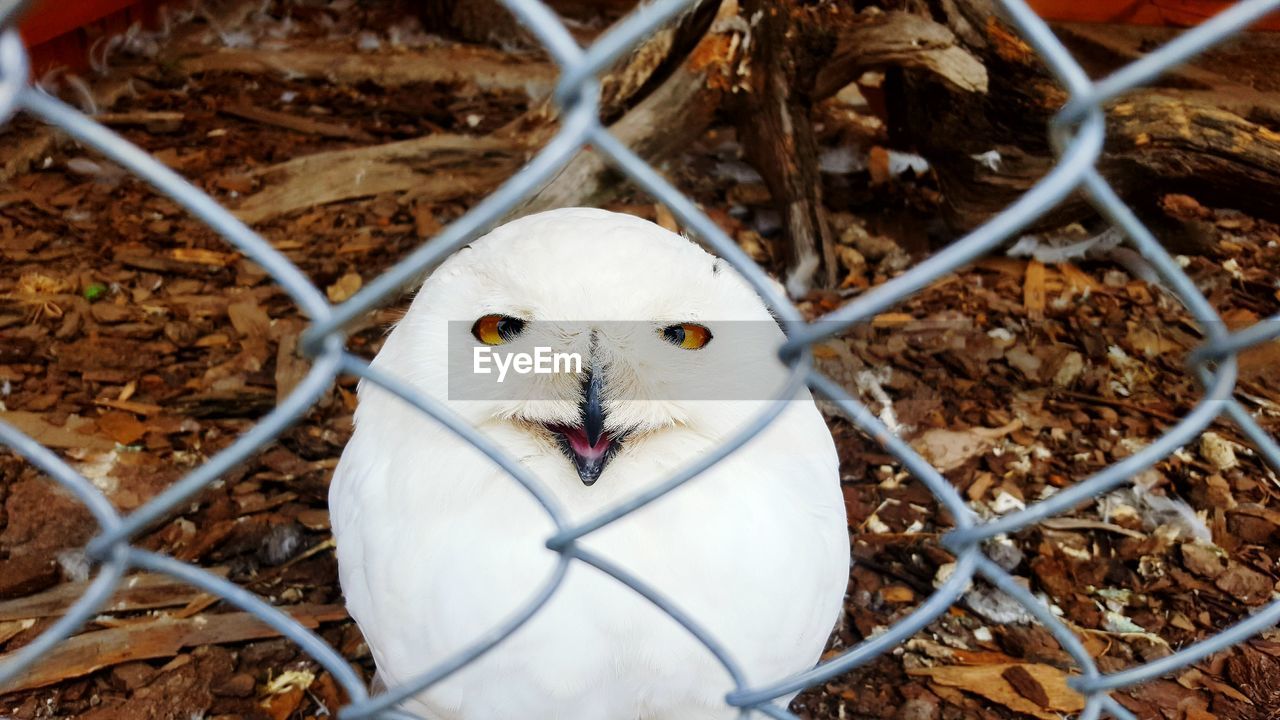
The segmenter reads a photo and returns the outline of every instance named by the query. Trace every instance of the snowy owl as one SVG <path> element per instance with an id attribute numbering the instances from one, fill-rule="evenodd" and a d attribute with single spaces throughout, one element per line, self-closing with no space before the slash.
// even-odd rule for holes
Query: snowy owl
<path id="1" fill-rule="evenodd" d="M 456 253 L 430 275 L 372 364 L 458 412 L 540 481 L 571 523 L 583 521 L 661 482 L 719 445 L 765 409 L 784 372 L 775 354 L 785 337 L 759 297 L 731 267 L 677 234 L 635 217 L 594 209 L 561 209 L 513 220 Z M 367 382 L 360 387 L 355 430 L 331 481 L 330 505 L 343 593 L 387 687 L 402 684 L 468 647 L 522 607 L 553 574 L 558 556 L 544 545 L 556 528 L 540 505 L 487 457 L 400 399 Z M 659 500 L 578 540 L 580 546 L 635 575 L 696 621 L 727 650 L 751 685 L 776 681 L 814 666 L 842 609 L 850 552 L 834 442 L 809 393 L 802 389 L 768 428 L 733 454 Z M 738 717 L 724 698 L 735 687 L 725 669 L 691 634 L 635 592 L 592 566 L 575 561 L 554 596 L 529 622 L 481 657 L 402 706 L 431 720 L 691 720 Z M 549 374 L 510 372 L 495 393 L 468 394 L 468 374 L 480 367 L 453 360 L 543 346 L 581 362 Z M 698 392 L 731 376 L 758 393 L 719 396 L 720 389 Z"/>

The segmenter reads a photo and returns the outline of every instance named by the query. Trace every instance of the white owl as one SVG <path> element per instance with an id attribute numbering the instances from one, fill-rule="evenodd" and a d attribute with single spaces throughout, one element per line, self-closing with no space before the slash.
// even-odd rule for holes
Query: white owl
<path id="1" fill-rule="evenodd" d="M 561 209 L 511 221 L 457 253 L 432 273 L 372 364 L 452 408 L 538 478 L 572 523 L 583 521 L 657 484 L 721 444 L 764 410 L 786 374 L 775 354 L 785 337 L 756 293 L 733 270 L 686 239 L 636 217 L 590 209 Z M 468 646 L 521 608 L 553 572 L 558 556 L 544 545 L 556 528 L 538 503 L 485 455 L 400 399 L 367 382 L 361 385 L 354 434 L 331 481 L 330 504 L 343 592 L 376 660 L 379 676 L 389 687 L 404 683 Z M 814 666 L 841 610 L 851 557 L 834 440 L 807 391 L 802 389 L 768 428 L 731 455 L 666 496 L 578 540 L 579 545 L 629 571 L 684 611 L 724 647 L 753 685 L 774 681 Z M 405 704 L 403 708 L 434 720 L 689 720 L 738 717 L 723 699 L 734 686 L 724 668 L 692 635 L 637 593 L 593 567 L 575 561 L 555 595 L 529 622 L 482 657 Z M 469 377 L 477 351 L 529 351 L 538 346 L 579 357 L 584 366 L 560 373 Z"/>

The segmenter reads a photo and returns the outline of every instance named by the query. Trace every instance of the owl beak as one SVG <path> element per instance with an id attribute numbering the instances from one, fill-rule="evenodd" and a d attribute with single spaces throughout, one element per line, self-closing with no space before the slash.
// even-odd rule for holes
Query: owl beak
<path id="1" fill-rule="evenodd" d="M 563 451 L 573 463 L 584 485 L 591 486 L 598 480 L 606 465 L 618 448 L 619 438 L 613 438 L 605 428 L 606 415 L 602 403 L 603 385 L 601 375 L 592 370 L 583 381 L 581 402 L 579 407 L 581 424 L 576 426 L 553 425 L 548 427 L 556 436 Z"/>
<path id="2" fill-rule="evenodd" d="M 601 375 L 591 370 L 584 382 L 583 391 L 583 399 L 580 406 L 583 428 L 590 446 L 595 446 L 604 434 L 605 415 L 601 399 L 602 391 L 602 382 Z"/>
<path id="3" fill-rule="evenodd" d="M 614 444 L 604 428 L 605 414 L 602 402 L 602 376 L 593 369 L 584 381 L 582 390 L 583 396 L 580 406 L 581 426 L 585 441 L 585 447 L 578 447 L 572 442 L 575 466 L 581 480 L 585 486 L 591 486 L 598 480 L 614 451 Z"/>

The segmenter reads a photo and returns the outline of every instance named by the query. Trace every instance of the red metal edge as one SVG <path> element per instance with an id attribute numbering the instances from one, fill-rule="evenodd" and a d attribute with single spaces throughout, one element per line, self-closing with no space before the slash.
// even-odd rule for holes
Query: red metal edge
<path id="1" fill-rule="evenodd" d="M 1195 26 L 1235 3 L 1225 0 L 1028 0 L 1028 4 L 1043 18 L 1050 21 L 1148 25 L 1183 27 Z M 1250 27 L 1253 30 L 1280 30 L 1280 12 L 1276 12 Z"/>
<path id="2" fill-rule="evenodd" d="M 34 47 L 72 31 L 82 28 L 131 6 L 139 4 L 140 0 L 37 0 L 32 8 L 25 13 L 20 22 L 20 33 L 28 47 Z"/>
<path id="3" fill-rule="evenodd" d="M 48 69 L 60 66 L 73 71 L 83 70 L 89 66 L 89 50 L 98 38 L 127 31 L 130 25 L 137 22 L 151 23 L 155 20 L 157 8 L 164 0 L 37 0 L 19 21 L 19 31 L 30 52 L 33 74 L 38 76 Z"/>

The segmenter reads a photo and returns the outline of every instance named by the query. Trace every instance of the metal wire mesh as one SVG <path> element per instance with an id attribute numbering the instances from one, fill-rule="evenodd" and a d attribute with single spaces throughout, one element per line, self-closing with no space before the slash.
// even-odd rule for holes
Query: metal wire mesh
<path id="1" fill-rule="evenodd" d="M 1001 0 L 1008 17 L 1071 95 L 1049 128 L 1060 160 L 1029 192 L 986 224 L 892 280 L 810 325 L 734 242 L 666 180 L 608 132 L 598 121 L 599 72 L 692 2 L 688 0 L 659 0 L 642 6 L 587 49 L 581 49 L 552 11 L 537 0 L 502 0 L 539 40 L 562 71 L 554 97 L 562 115 L 556 136 L 513 177 L 457 221 L 337 307 L 270 244 L 160 162 L 91 119 L 30 85 L 27 54 L 12 23 L 23 2 L 0 3 L 0 123 L 24 110 L 124 166 L 195 215 L 268 272 L 312 320 L 300 346 L 314 361 L 308 375 L 284 401 L 238 440 L 133 513 L 122 517 L 93 484 L 36 441 L 0 421 L 0 441 L 83 501 L 101 528 L 86 550 L 99 569 L 95 580 L 66 614 L 0 666 L 0 685 L 12 678 L 80 627 L 109 598 L 130 568 L 170 574 L 258 616 L 331 672 L 353 701 L 337 714 L 343 719 L 412 717 L 395 706 L 473 661 L 526 623 L 554 595 L 572 562 L 589 563 L 641 594 L 688 630 L 721 662 L 737 686 L 724 699 L 744 716 L 796 717 L 770 701 L 845 673 L 890 650 L 923 629 L 959 599 L 977 575 L 1018 601 L 1051 632 L 1079 667 L 1070 684 L 1088 699 L 1080 718 L 1133 718 L 1108 692 L 1161 676 L 1240 642 L 1280 622 L 1280 600 L 1218 634 L 1158 660 L 1110 674 L 1101 674 L 1081 642 L 1043 603 L 982 552 L 985 540 L 1029 526 L 1121 485 L 1187 443 L 1223 414 L 1243 431 L 1270 467 L 1280 472 L 1280 447 L 1233 397 L 1239 352 L 1280 336 L 1280 315 L 1231 334 L 1203 295 L 1095 168 L 1105 135 L 1104 104 L 1280 8 L 1280 0 L 1245 0 L 1101 80 L 1091 81 L 1043 21 L 1020 0 Z M 674 215 L 742 273 L 779 317 L 790 338 L 779 357 L 791 369 L 790 382 L 771 407 L 726 445 L 648 491 L 580 525 L 569 525 L 539 480 L 444 406 L 394 378 L 383 375 L 344 349 L 344 326 L 397 293 L 458 248 L 484 232 L 550 178 L 588 143 L 619 171 L 670 209 Z M 938 278 L 986 254 L 1072 192 L 1081 189 L 1144 256 L 1199 323 L 1207 339 L 1189 358 L 1205 395 L 1179 423 L 1139 451 L 1039 503 L 989 522 L 981 522 L 942 475 L 839 385 L 812 368 L 809 346 L 893 306 Z M 129 544 L 145 528 L 268 443 L 304 413 L 342 372 L 355 375 L 395 393 L 484 452 L 539 501 L 557 529 L 545 544 L 560 555 L 554 571 L 513 617 L 415 680 L 372 697 L 346 660 L 316 635 L 242 587 L 188 564 Z M 936 496 L 956 522 L 942 542 L 957 557 L 953 574 L 913 612 L 888 629 L 811 670 L 761 686 L 747 686 L 731 655 L 679 608 L 680 599 L 660 596 L 626 571 L 574 542 L 695 478 L 767 426 L 802 383 L 833 402 L 847 418 L 878 441 Z"/>

